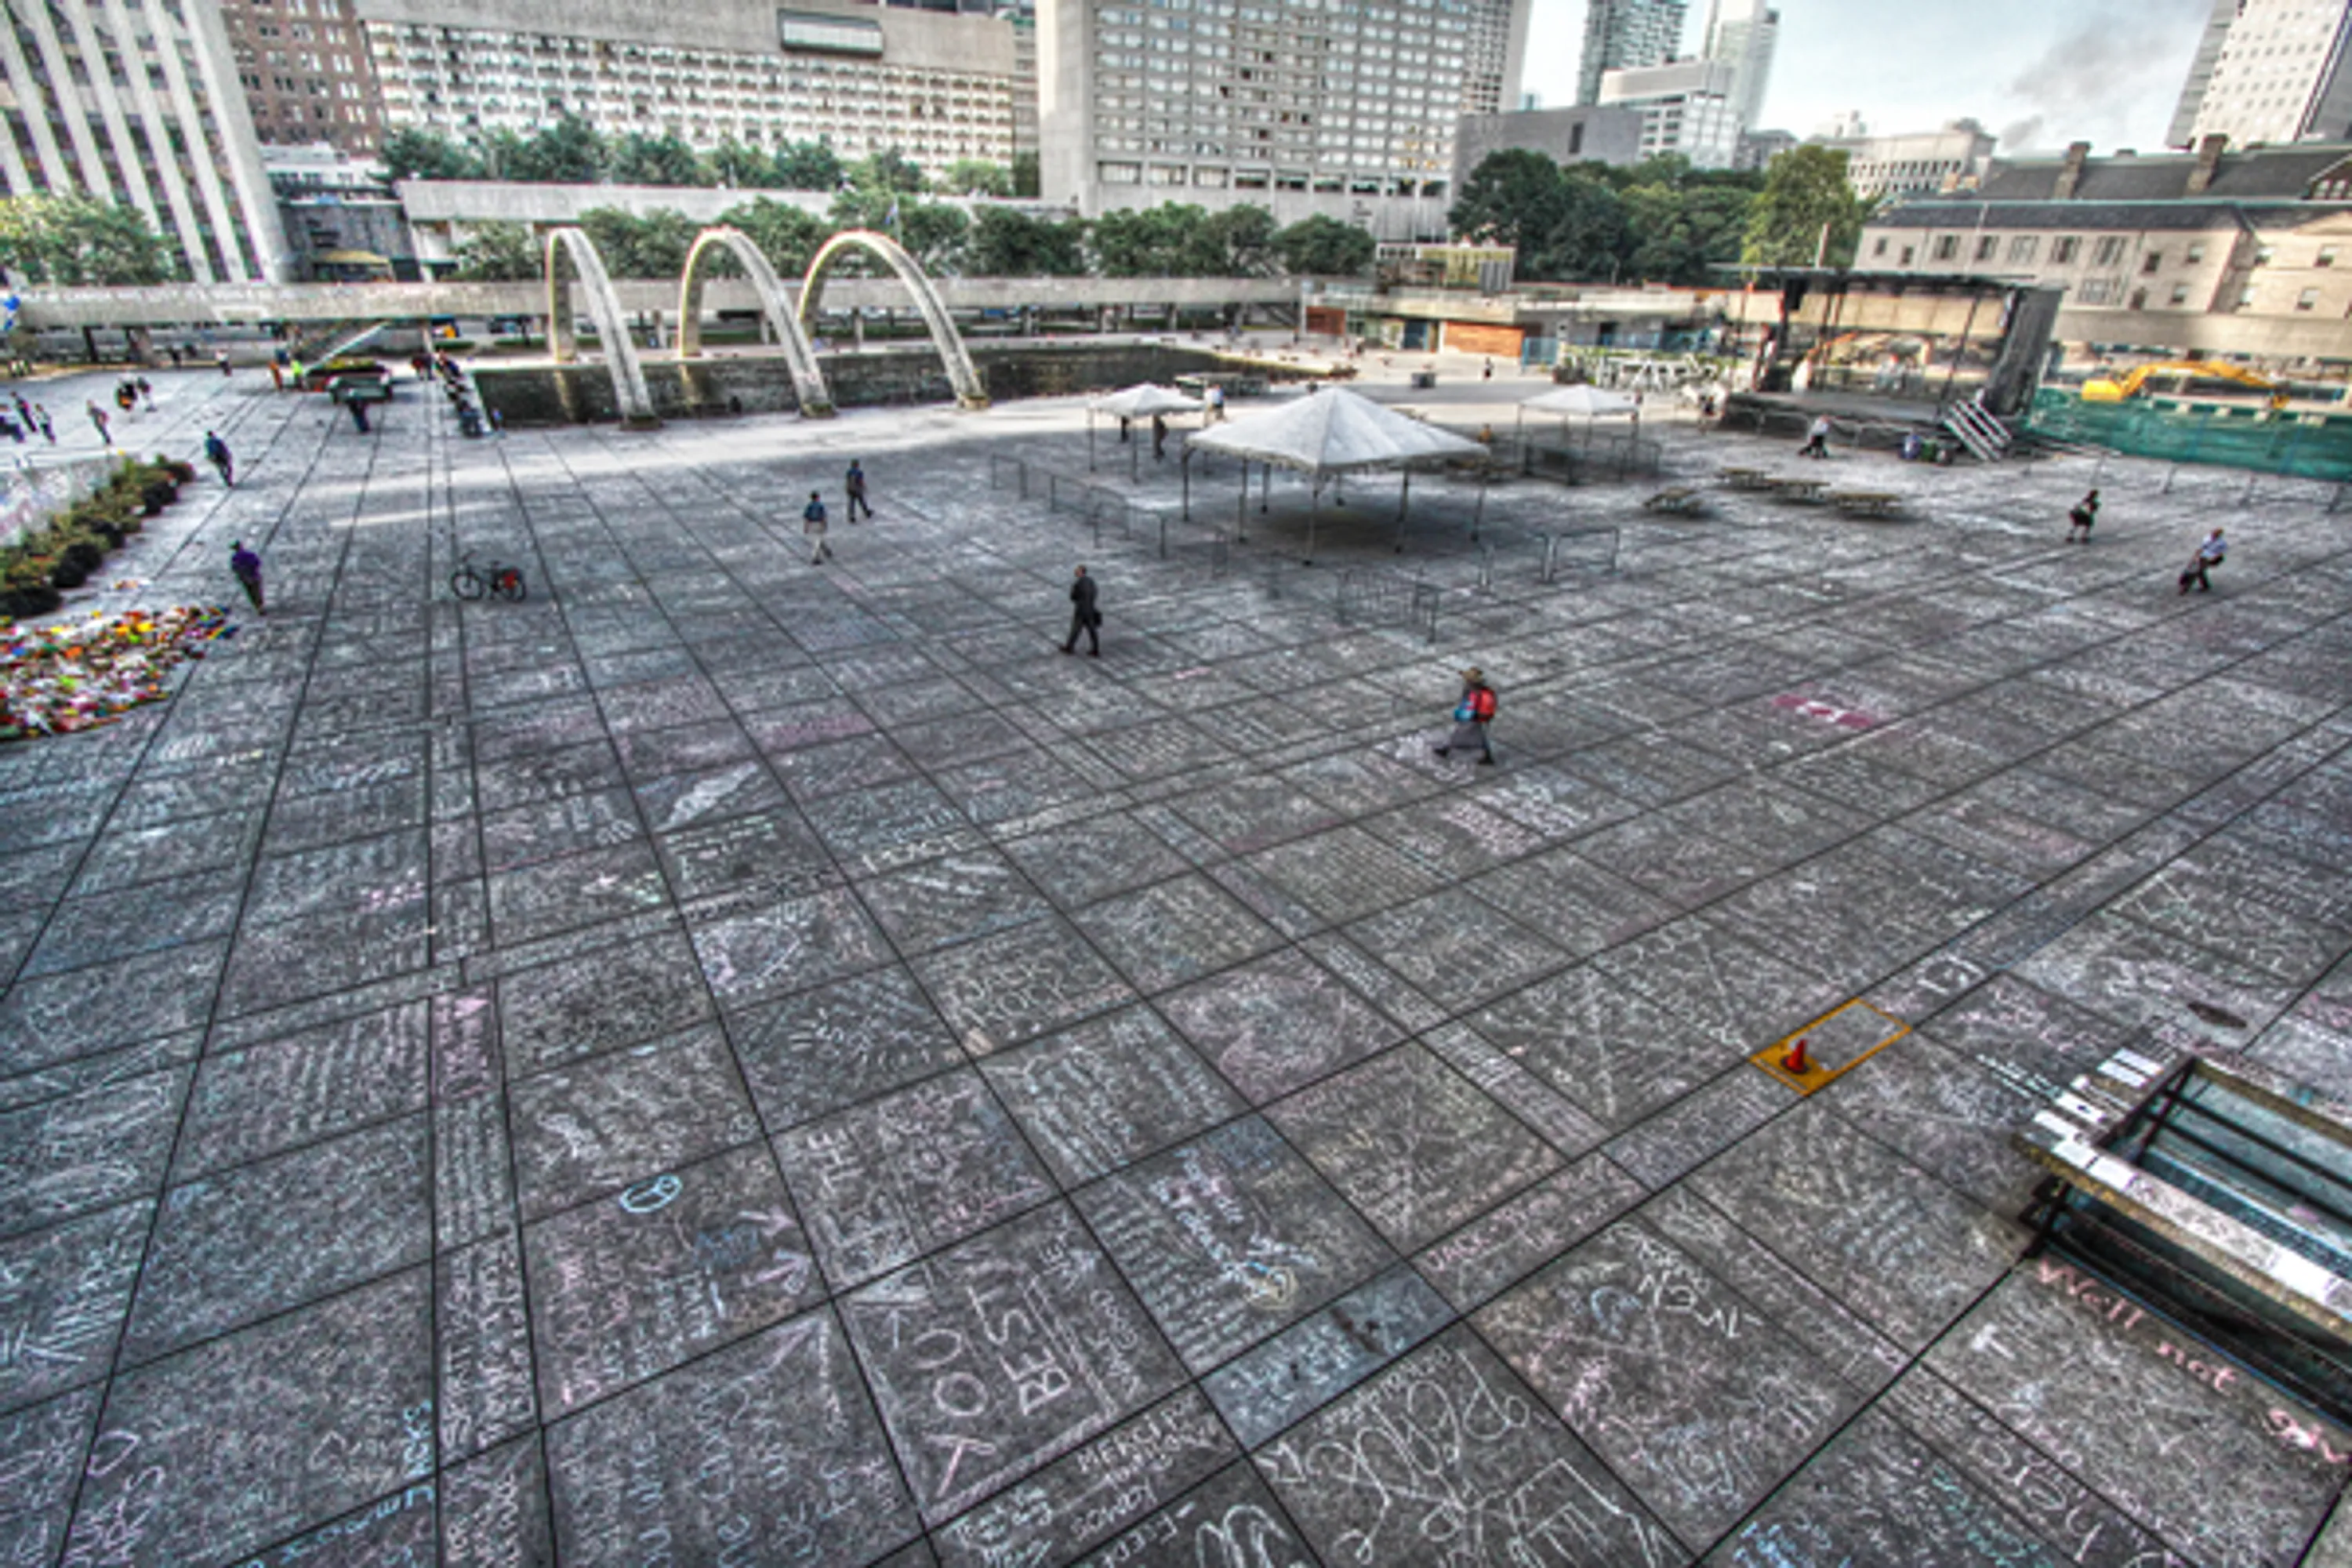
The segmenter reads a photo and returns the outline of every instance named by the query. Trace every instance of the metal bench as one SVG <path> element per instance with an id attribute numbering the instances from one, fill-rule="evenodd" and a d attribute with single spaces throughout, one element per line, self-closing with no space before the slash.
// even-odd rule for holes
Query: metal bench
<path id="1" fill-rule="evenodd" d="M 1704 510 L 1706 502 L 1703 493 L 1697 489 L 1683 487 L 1673 487 L 1659 491 L 1645 499 L 1643 503 L 1643 510 L 1671 512 L 1685 516 L 1696 515 Z"/>

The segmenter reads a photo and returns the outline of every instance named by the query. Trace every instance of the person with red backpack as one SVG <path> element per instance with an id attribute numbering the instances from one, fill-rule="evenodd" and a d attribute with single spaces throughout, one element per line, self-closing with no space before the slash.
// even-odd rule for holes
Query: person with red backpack
<path id="1" fill-rule="evenodd" d="M 1475 666 L 1462 671 L 1464 688 L 1454 713 L 1454 728 L 1447 743 L 1433 748 L 1438 756 L 1449 756 L 1454 750 L 1475 748 L 1479 752 L 1478 765 L 1493 765 L 1494 760 L 1487 730 L 1497 710 L 1496 694 Z"/>

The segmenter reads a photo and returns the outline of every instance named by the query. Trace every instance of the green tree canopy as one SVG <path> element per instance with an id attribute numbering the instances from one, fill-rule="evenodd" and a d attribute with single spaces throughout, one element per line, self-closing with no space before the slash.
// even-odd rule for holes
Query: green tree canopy
<path id="1" fill-rule="evenodd" d="M 525 281 L 541 277 L 543 266 L 543 244 L 530 225 L 511 222 L 489 222 L 472 226 L 457 247 L 457 267 L 454 276 L 467 281 Z"/>
<path id="2" fill-rule="evenodd" d="M 1541 153 L 1512 149 L 1497 152 L 1483 159 L 1463 184 L 1448 218 L 1454 234 L 1480 243 L 1515 246 L 1519 253 L 1519 269 L 1528 276 L 1544 276 L 1534 269 L 1531 259 L 1559 223 L 1566 208 L 1559 166 Z"/>
<path id="3" fill-rule="evenodd" d="M 498 159 L 503 177 L 519 181 L 562 184 L 592 184 L 599 182 L 608 164 L 608 152 L 604 140 L 583 118 L 567 112 L 526 138 L 508 136 Z"/>
<path id="4" fill-rule="evenodd" d="M 449 180 L 480 179 L 487 173 L 478 154 L 436 132 L 404 128 L 386 136 L 378 153 L 387 181 L 412 179 Z"/>
<path id="5" fill-rule="evenodd" d="M 631 132 L 612 143 L 606 169 L 612 178 L 618 183 L 676 186 L 707 184 L 712 183 L 702 159 L 684 139 L 671 132 L 655 136 Z"/>
<path id="6" fill-rule="evenodd" d="M 137 207 L 79 195 L 29 195 L 0 200 L 0 264 L 16 280 L 62 286 L 124 286 L 159 283 L 182 277 L 181 264 L 173 247 Z"/>
<path id="7" fill-rule="evenodd" d="M 1199 205 L 1165 202 L 1153 207 L 1107 212 L 1094 222 L 1090 237 L 1096 269 L 1103 275 L 1119 277 L 1213 277 L 1260 275 L 1271 268 L 1275 226 L 1271 212 L 1250 204 L 1212 214 Z"/>
<path id="8" fill-rule="evenodd" d="M 1042 191 L 1040 155 L 1032 150 L 1015 153 L 1012 164 L 1013 195 L 1024 198 L 1037 198 Z"/>
<path id="9" fill-rule="evenodd" d="M 1278 231 L 1273 237 L 1273 247 L 1286 273 L 1341 277 L 1361 276 L 1370 271 L 1377 246 L 1370 233 L 1326 215 L 1318 214 Z"/>
<path id="10" fill-rule="evenodd" d="M 967 271 L 979 277 L 1082 276 L 1087 272 L 1086 241 L 1087 226 L 1084 220 L 1073 218 L 1057 222 L 1034 218 L 1013 208 L 990 206 L 979 211 L 964 258 Z"/>
<path id="11" fill-rule="evenodd" d="M 1771 267 L 1808 267 L 1819 259 L 1827 266 L 1843 267 L 1852 264 L 1863 226 L 1875 204 L 1855 195 L 1848 183 L 1848 153 L 1808 144 L 1783 153 L 1771 163 L 1748 219 L 1741 257 L 1745 264 Z"/>
<path id="12" fill-rule="evenodd" d="M 859 192 L 918 193 L 925 189 L 925 179 L 920 166 L 893 148 L 871 154 L 849 167 L 848 173 L 851 182 Z"/>
<path id="13" fill-rule="evenodd" d="M 960 159 L 951 163 L 932 182 L 934 190 L 942 195 L 977 196 L 1011 197 L 1013 194 L 1013 173 L 1006 165 L 985 160 Z"/>
<path id="14" fill-rule="evenodd" d="M 676 209 L 658 208 L 638 216 L 616 208 L 602 207 L 583 212 L 578 223 L 594 243 L 613 278 L 675 279 L 679 276 L 694 239 L 703 226 Z"/>
<path id="15" fill-rule="evenodd" d="M 779 149 L 774 158 L 777 183 L 784 189 L 830 191 L 839 188 L 845 177 L 845 166 L 830 146 L 819 142 L 791 142 Z"/>
<path id="16" fill-rule="evenodd" d="M 1732 185 L 1696 184 L 1681 190 L 1653 184 L 1636 184 L 1622 192 L 1628 228 L 1629 250 L 1623 261 L 1623 276 L 1690 287 L 1722 281 L 1714 268 L 1737 262 L 1755 195 L 1751 191 Z"/>
<path id="17" fill-rule="evenodd" d="M 838 193 L 828 214 L 836 228 L 863 228 L 891 234 L 931 272 L 958 270 L 971 224 L 963 210 L 949 204 L 928 202 L 887 189 L 861 187 Z M 857 264 L 845 269 L 850 276 L 858 273 L 865 264 L 861 258 L 849 258 Z M 894 204 L 899 211 L 895 226 L 889 216 Z"/>
<path id="18" fill-rule="evenodd" d="M 803 274 L 811 258 L 834 229 L 830 223 L 789 203 L 762 195 L 728 209 L 718 221 L 741 230 L 784 278 L 789 279 Z M 727 276 L 738 271 L 730 257 L 723 254 L 711 259 L 714 270 Z"/>

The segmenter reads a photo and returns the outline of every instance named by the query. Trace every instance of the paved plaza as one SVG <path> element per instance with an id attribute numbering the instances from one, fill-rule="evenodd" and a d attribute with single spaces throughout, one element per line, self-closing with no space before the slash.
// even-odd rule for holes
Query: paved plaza
<path id="1" fill-rule="evenodd" d="M 2125 1044 L 2210 1040 L 2340 1092 L 2352 1041 L 2352 507 L 2313 483 L 2110 463 L 2095 542 L 2063 542 L 2087 459 L 1936 469 L 1843 453 L 1824 476 L 1906 494 L 1902 518 L 1873 522 L 1727 490 L 1697 519 L 1644 515 L 1642 485 L 1495 485 L 1418 479 L 1401 558 L 1393 478 L 1350 482 L 1307 567 L 1297 482 L 1239 507 L 1231 467 L 1195 475 L 1195 521 L 1249 524 L 1246 545 L 1152 523 L 1178 505 L 1174 463 L 1097 474 L 1137 509 L 1101 525 L 1049 506 L 1034 476 L 1087 474 L 1084 418 L 1071 401 L 459 439 L 439 400 L 406 384 L 373 435 L 247 374 L 169 376 L 128 439 L 189 456 L 209 425 L 237 447 L 240 487 L 202 482 L 110 565 L 93 608 L 231 599 L 230 539 L 262 551 L 273 608 L 193 668 L 178 696 L 101 731 L 0 750 L 0 1565 L 1169 1564 L 1168 1568 L 2295 1564 L 2352 1475 L 2352 1438 L 2051 1258 L 2019 1263 L 2032 1169 L 2008 1142 L 2046 1098 Z M 1748 1058 L 1856 998 L 1908 1033 L 1808 1098 Z M 1416 572 L 1438 592 L 1437 630 L 1335 614 L 1343 572 Z M 1727 462 L 1799 471 L 1792 447 L 1661 421 L 1671 470 L 1701 480 Z M 1497 767 L 1432 755 L 1469 663 L 1498 686 Z M 528 602 L 457 604 L 445 584 L 459 551 L 522 566 Z M 1061 656 L 1077 563 L 1101 581 L 1104 656 Z M 2174 572 L 2213 521 L 2236 542 L 2210 597 L 2176 595 Z M 1580 539 L 1544 580 L 1538 531 L 1612 525 L 1616 563 Z M 812 567 L 798 513 L 813 487 L 832 502 L 834 563 Z M 854 454 L 870 473 L 877 519 L 847 523 L 838 479 Z M 1505 424 L 1522 383 L 1433 411 Z"/>

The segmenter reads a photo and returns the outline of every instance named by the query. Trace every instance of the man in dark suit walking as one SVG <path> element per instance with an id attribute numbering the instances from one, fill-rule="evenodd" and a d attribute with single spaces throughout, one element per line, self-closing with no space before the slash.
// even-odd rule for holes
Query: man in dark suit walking
<path id="1" fill-rule="evenodd" d="M 1085 566 L 1076 567 L 1069 596 L 1074 607 L 1070 633 L 1061 651 L 1067 655 L 1074 655 L 1078 636 L 1083 631 L 1090 641 L 1089 657 L 1099 657 L 1098 629 L 1103 619 L 1097 606 L 1097 585 Z"/>

